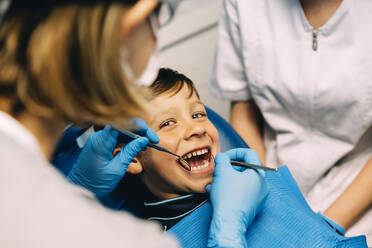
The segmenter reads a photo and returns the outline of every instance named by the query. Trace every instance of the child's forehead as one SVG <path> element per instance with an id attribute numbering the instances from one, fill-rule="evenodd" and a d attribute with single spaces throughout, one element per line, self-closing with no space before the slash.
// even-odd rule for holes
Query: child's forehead
<path id="1" fill-rule="evenodd" d="M 198 95 L 195 90 L 194 91 L 191 87 L 185 86 L 181 88 L 173 88 L 166 91 L 154 97 L 150 102 L 155 103 L 163 107 L 168 107 L 165 102 L 170 101 L 175 101 L 175 100 L 188 102 L 192 102 L 196 101 L 200 102 L 200 99 Z M 166 104 L 162 104 L 163 103 L 164 103 Z"/>

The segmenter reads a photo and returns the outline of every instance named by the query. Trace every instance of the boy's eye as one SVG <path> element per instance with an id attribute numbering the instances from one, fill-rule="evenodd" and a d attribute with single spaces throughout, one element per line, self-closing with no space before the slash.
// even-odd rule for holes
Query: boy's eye
<path id="1" fill-rule="evenodd" d="M 160 125 L 160 128 L 166 127 L 171 125 L 175 124 L 175 121 L 171 120 L 168 120 L 164 122 Z"/>
<path id="2" fill-rule="evenodd" d="M 192 115 L 192 117 L 193 119 L 202 118 L 206 116 L 206 113 L 200 112 L 198 113 L 196 113 Z"/>

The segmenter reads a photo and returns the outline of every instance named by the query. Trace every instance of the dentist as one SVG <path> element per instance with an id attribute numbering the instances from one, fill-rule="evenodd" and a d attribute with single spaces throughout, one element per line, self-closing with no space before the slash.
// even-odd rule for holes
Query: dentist
<path id="1" fill-rule="evenodd" d="M 128 127 L 128 119 L 137 116 L 146 109 L 146 95 L 137 89 L 132 82 L 146 74 L 146 66 L 155 48 L 156 42 L 156 26 L 162 23 L 157 17 L 162 8 L 172 16 L 178 1 L 173 0 L 19 0 L 1 0 L 0 5 L 1 16 L 0 33 L 0 221 L 0 247 L 177 247 L 176 241 L 159 230 L 154 224 L 146 223 L 124 213 L 113 212 L 101 206 L 91 193 L 66 181 L 48 162 L 59 136 L 67 123 L 103 125 L 107 123 L 120 127 Z M 225 243 L 223 234 L 236 233 L 249 225 L 267 192 L 264 181 L 257 180 L 252 194 L 247 196 L 239 187 L 230 187 L 237 195 L 241 194 L 243 199 L 248 199 L 249 208 L 245 207 L 246 201 L 242 200 L 230 207 L 236 210 L 244 209 L 243 214 L 235 217 L 250 221 L 232 221 L 229 233 L 217 229 L 211 236 L 219 239 L 211 245 L 215 247 Z M 139 130 L 148 137 L 137 140 L 120 156 L 122 165 L 147 145 L 149 140 L 156 142 L 157 136 L 146 126 L 140 124 Z M 69 177 L 70 181 L 84 186 L 91 185 L 92 174 L 86 172 L 82 157 L 78 166 Z M 119 134 L 108 127 L 95 140 L 91 138 L 92 146 L 108 149 L 110 143 Z M 221 187 L 225 180 L 216 180 L 212 188 L 213 199 L 220 205 L 218 195 L 232 194 Z M 91 160 L 92 165 L 112 164 L 104 154 Z M 229 170 L 229 180 L 235 181 L 236 174 L 248 183 L 250 178 Z M 216 217 L 222 220 L 223 212 L 216 211 Z M 98 181 L 91 190 L 102 189 Z M 103 195 L 114 186 L 101 190 Z"/>

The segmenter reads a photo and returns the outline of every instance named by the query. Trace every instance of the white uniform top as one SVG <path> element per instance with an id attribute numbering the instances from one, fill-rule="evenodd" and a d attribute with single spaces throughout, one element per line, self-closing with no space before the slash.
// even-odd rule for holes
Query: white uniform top
<path id="1" fill-rule="evenodd" d="M 157 225 L 153 223 L 146 223 L 125 213 L 112 211 L 101 206 L 91 193 L 69 183 L 52 167 L 44 160 L 35 138 L 15 120 L 0 110 L 0 248 L 20 248 L 35 247 L 42 248 L 59 247 L 64 248 L 71 247 L 108 248 L 131 247 L 177 247 L 176 241 L 162 233 Z"/>
<path id="2" fill-rule="evenodd" d="M 267 165 L 287 164 L 314 211 L 323 211 L 343 192 L 372 156 L 372 0 L 344 0 L 336 12 L 325 25 L 318 30 L 318 51 L 313 50 L 312 28 L 309 24 L 298 0 L 276 0 L 272 1 L 242 0 L 225 0 L 222 8 L 214 70 L 211 83 L 211 92 L 218 97 L 235 101 L 254 99 L 265 119 L 265 144 L 267 151 Z M 366 233 L 372 246 L 372 206 L 361 220 L 348 230 L 350 234 Z"/>

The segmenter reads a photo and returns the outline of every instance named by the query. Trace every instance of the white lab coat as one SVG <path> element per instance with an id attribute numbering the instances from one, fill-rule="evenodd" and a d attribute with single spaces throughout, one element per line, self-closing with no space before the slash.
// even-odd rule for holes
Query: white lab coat
<path id="1" fill-rule="evenodd" d="M 43 248 L 58 247 L 65 248 L 70 247 L 107 248 L 130 247 L 177 247 L 175 240 L 163 233 L 155 223 L 148 223 L 121 212 L 115 212 L 102 207 L 95 199 L 91 193 L 69 183 L 43 158 L 35 139 L 26 129 L 8 115 L 0 111 L 0 248 L 24 248 L 31 247 Z"/>
<path id="2" fill-rule="evenodd" d="M 313 29 L 308 23 L 298 0 L 257 1 L 253 0 L 225 0 L 222 9 L 215 62 L 211 83 L 211 92 L 218 97 L 234 101 L 254 99 L 265 119 L 265 130 L 264 139 L 267 152 L 267 164 L 271 166 L 285 164 L 289 167 L 311 207 L 316 211 L 324 211 L 343 192 L 372 156 L 372 1 L 362 0 L 344 0 L 340 7 L 325 25 L 318 30 L 318 51 L 313 51 Z M 348 230 L 348 235 L 367 234 L 369 245 L 372 245 L 372 205 L 365 215 Z"/>

